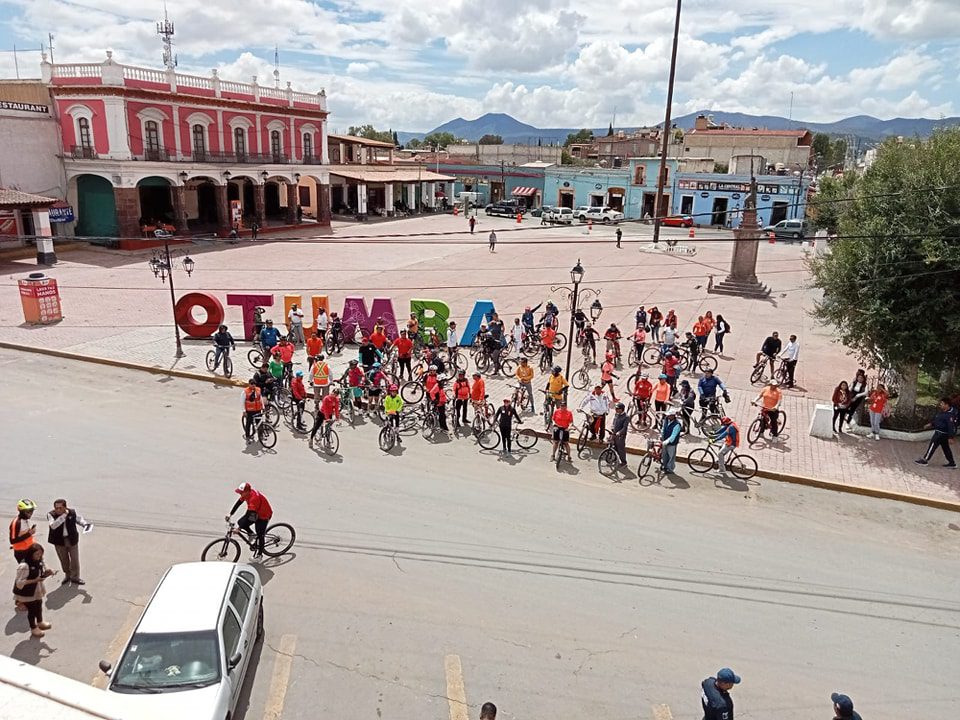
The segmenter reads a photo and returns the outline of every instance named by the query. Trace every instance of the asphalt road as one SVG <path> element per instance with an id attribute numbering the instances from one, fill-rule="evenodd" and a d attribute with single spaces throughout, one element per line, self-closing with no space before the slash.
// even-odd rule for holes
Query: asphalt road
<path id="1" fill-rule="evenodd" d="M 471 439 L 433 443 L 411 436 L 396 457 L 378 451 L 374 427 L 341 428 L 341 457 L 326 460 L 284 429 L 274 452 L 245 446 L 239 426 L 240 394 L 233 389 L 0 350 L 7 399 L 3 433 L 6 469 L 0 488 L 0 506 L 9 517 L 18 497 L 33 497 L 44 509 L 62 495 L 97 526 L 82 540 L 83 592 L 50 585 L 48 616 L 55 626 L 41 642 L 27 637 L 23 615 L 5 621 L 0 650 L 86 682 L 94 681 L 98 659 L 112 656 L 164 569 L 171 563 L 197 559 L 205 543 L 220 533 L 236 484 L 247 479 L 268 494 L 278 518 L 297 526 L 295 554 L 260 567 L 266 594 L 266 637 L 240 718 L 476 718 L 481 702 L 494 700 L 505 718 L 573 717 L 646 718 L 668 706 L 674 718 L 699 718 L 698 681 L 728 664 L 745 678 L 735 691 L 738 717 L 830 718 L 830 692 L 847 692 L 867 720 L 957 717 L 960 705 L 954 681 L 960 668 L 960 520 L 950 513 L 765 481 L 736 491 L 714 486 L 712 479 L 682 477 L 678 487 L 639 487 L 635 481 L 612 485 L 587 461 L 558 474 L 543 450 L 510 462 L 479 451 Z M 0 563 L 0 584 L 12 581 L 13 560 Z"/>

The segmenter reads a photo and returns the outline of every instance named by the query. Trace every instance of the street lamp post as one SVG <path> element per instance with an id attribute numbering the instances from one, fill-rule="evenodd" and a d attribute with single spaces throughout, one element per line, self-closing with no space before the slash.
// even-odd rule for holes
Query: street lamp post
<path id="1" fill-rule="evenodd" d="M 176 344 L 176 357 L 181 358 L 185 356 L 183 351 L 179 328 L 176 317 L 176 301 L 173 274 L 173 265 L 168 240 L 170 234 L 158 229 L 157 233 L 163 232 L 164 248 L 163 254 L 156 251 L 149 262 L 150 268 L 156 277 L 160 278 L 163 283 L 169 278 L 169 285 Z M 195 267 L 195 263 L 187 253 L 181 264 L 184 270 L 190 277 Z"/>
<path id="2" fill-rule="evenodd" d="M 581 297 L 580 285 L 584 276 L 585 271 L 578 258 L 576 265 L 571 269 L 570 274 L 573 287 L 561 286 L 552 286 L 550 291 L 566 293 L 570 311 L 570 319 L 565 373 L 565 377 L 569 378 L 572 355 L 572 347 L 575 341 L 574 332 L 574 319 L 580 299 L 594 298 L 589 310 L 592 321 L 598 320 L 603 309 L 599 299 L 600 291 L 592 288 L 583 288 Z"/>

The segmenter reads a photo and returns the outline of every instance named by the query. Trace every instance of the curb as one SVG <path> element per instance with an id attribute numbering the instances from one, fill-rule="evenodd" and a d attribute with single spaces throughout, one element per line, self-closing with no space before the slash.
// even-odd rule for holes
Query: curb
<path id="1" fill-rule="evenodd" d="M 758 469 L 757 476 L 775 481 L 869 497 L 884 499 L 960 513 L 960 503 L 941 500 L 865 486 L 847 484 L 808 477 Z M 160 368 L 137 363 L 33 346 L 22 345 L 0 341 L 0 348 L 37 354 L 77 361 L 146 372 L 153 374 L 207 382 L 224 386 L 245 387 L 245 382 L 220 376 L 204 375 L 181 370 Z M 627 447 L 626 452 L 631 455 L 645 455 L 647 451 L 634 447 Z M 594 442 L 587 443 L 591 448 L 602 449 L 606 447 L 605 443 Z M 535 434 L 541 438 L 552 439 L 546 432 L 535 430 Z M 688 457 L 678 454 L 677 461 L 685 461 Z"/>

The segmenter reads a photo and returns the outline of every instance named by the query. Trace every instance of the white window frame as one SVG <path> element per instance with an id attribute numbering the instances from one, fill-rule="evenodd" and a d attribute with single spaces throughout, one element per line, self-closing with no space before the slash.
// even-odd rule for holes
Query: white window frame
<path id="1" fill-rule="evenodd" d="M 147 147 L 147 141 L 146 122 L 151 121 L 156 122 L 158 127 L 158 138 L 160 151 L 165 150 L 169 153 L 171 149 L 165 147 L 164 140 L 164 122 L 169 120 L 168 116 L 162 111 L 156 108 L 145 108 L 137 113 L 137 117 L 140 122 L 142 144 L 144 157 L 146 157 Z"/>
<path id="2" fill-rule="evenodd" d="M 70 115 L 73 123 L 75 135 L 75 145 L 78 147 L 84 147 L 80 141 L 81 137 L 79 119 L 86 119 L 90 130 L 90 149 L 95 150 L 96 146 L 93 120 L 94 116 L 93 110 L 88 106 L 80 104 L 75 104 L 66 109 L 66 114 Z"/>
<path id="3" fill-rule="evenodd" d="M 285 141 L 284 136 L 289 130 L 288 126 L 280 120 L 272 120 L 266 125 L 267 135 L 267 147 L 262 154 L 272 159 L 274 154 L 273 147 L 273 131 L 278 132 L 280 142 L 279 153 L 281 157 L 285 152 Z"/>
<path id="4" fill-rule="evenodd" d="M 303 141 L 306 136 L 310 136 L 311 148 L 310 158 L 319 158 L 317 139 L 319 132 L 318 128 L 313 123 L 306 123 L 301 125 L 299 130 L 301 138 L 302 159 L 306 159 L 306 154 Z"/>
<path id="5" fill-rule="evenodd" d="M 204 151 L 207 156 L 212 152 L 210 141 L 210 126 L 215 124 L 215 120 L 205 113 L 199 112 L 194 112 L 185 118 L 189 131 L 189 145 L 191 158 L 195 156 L 195 150 L 193 132 L 195 126 L 200 125 L 203 129 L 205 150 Z"/>
<path id="6" fill-rule="evenodd" d="M 241 116 L 230 118 L 228 125 L 231 131 L 231 144 L 233 148 L 233 154 L 237 155 L 235 144 L 235 133 L 237 129 L 241 129 L 244 133 L 245 147 L 245 156 L 250 157 L 253 153 L 250 140 L 251 136 L 251 130 L 255 125 L 248 118 Z M 257 147 L 259 151 L 259 141 Z"/>

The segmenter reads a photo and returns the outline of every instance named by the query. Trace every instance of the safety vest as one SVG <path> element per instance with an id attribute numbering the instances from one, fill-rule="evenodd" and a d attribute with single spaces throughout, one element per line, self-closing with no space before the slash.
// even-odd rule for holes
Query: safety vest
<path id="1" fill-rule="evenodd" d="M 313 386 L 325 386 L 329 384 L 329 365 L 325 362 L 315 362 L 313 369 Z"/>
<path id="2" fill-rule="evenodd" d="M 263 405 L 261 396 L 261 392 L 259 388 L 254 387 L 245 391 L 244 407 L 247 412 L 259 412 L 263 410 Z"/>
<path id="3" fill-rule="evenodd" d="M 15 542 L 17 535 L 17 525 L 20 519 L 19 517 L 13 519 L 10 525 L 9 531 L 10 547 L 16 552 L 21 552 L 26 550 L 34 545 L 34 537 L 32 534 L 28 534 L 26 538 Z"/>

